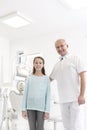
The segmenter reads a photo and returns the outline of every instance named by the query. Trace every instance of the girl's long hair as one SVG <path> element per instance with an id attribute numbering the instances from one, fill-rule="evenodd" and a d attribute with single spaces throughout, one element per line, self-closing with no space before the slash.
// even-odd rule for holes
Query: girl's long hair
<path id="1" fill-rule="evenodd" d="M 38 56 L 34 58 L 33 63 L 34 64 L 35 60 L 38 58 L 42 60 L 43 62 L 43 66 L 45 63 L 45 62 L 43 58 L 39 56 Z M 41 71 L 44 76 L 45 74 L 46 76 L 45 71 L 44 65 Z M 34 65 L 33 67 L 33 73 L 34 75 L 36 71 Z"/>

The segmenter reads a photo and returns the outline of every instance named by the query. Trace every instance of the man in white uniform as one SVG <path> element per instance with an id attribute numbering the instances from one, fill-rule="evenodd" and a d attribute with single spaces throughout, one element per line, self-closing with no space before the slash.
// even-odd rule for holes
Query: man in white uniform
<path id="1" fill-rule="evenodd" d="M 50 76 L 50 79 L 53 80 L 53 79 L 57 80 L 58 86 L 59 99 L 60 99 L 61 110 L 63 121 L 63 123 L 65 130 L 84 130 L 84 110 L 83 110 L 85 102 L 85 97 L 86 79 L 86 73 L 87 69 L 86 67 L 80 59 L 76 56 L 74 56 L 68 53 L 68 46 L 65 40 L 64 39 L 60 39 L 55 42 L 55 46 L 58 53 L 61 57 L 60 56 L 60 61 L 55 65 L 52 72 Z"/>

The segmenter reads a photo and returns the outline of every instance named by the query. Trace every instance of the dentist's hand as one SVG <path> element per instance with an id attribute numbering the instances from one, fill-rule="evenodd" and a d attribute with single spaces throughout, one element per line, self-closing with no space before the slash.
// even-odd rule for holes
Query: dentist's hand
<path id="1" fill-rule="evenodd" d="M 78 105 L 85 104 L 85 97 L 80 95 L 78 98 L 78 104 L 80 104 Z"/>

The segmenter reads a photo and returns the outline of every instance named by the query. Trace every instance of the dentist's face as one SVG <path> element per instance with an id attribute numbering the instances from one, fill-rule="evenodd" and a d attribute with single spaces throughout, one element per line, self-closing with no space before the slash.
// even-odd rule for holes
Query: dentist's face
<path id="1" fill-rule="evenodd" d="M 55 45 L 56 49 L 59 54 L 59 55 L 63 56 L 67 54 L 68 52 L 68 46 L 65 42 L 64 40 L 60 40 L 56 41 Z"/>

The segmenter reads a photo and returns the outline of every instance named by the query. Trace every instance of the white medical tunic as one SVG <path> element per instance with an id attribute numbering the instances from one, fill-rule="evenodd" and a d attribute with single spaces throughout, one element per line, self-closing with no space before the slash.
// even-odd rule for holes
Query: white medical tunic
<path id="1" fill-rule="evenodd" d="M 52 72 L 50 76 L 50 78 L 57 80 L 58 86 L 59 98 L 61 103 L 71 102 L 73 101 L 77 101 L 78 99 L 78 98 L 80 91 L 79 73 L 84 72 L 82 71 L 87 71 L 87 68 L 81 60 L 76 56 L 70 55 L 72 54 L 68 54 L 64 56 L 63 59 L 64 60 L 59 61 L 54 67 Z"/>

